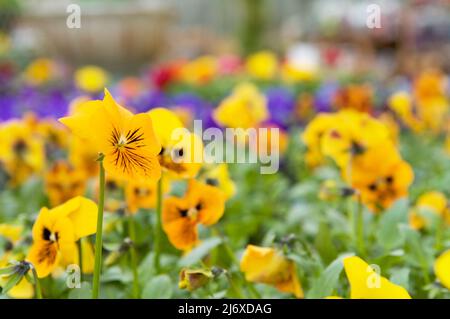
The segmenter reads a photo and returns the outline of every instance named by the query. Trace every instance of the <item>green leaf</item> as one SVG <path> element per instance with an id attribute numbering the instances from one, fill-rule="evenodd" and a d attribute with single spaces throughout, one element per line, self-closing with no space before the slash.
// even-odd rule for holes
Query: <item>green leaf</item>
<path id="1" fill-rule="evenodd" d="M 332 295 L 333 291 L 337 286 L 339 277 L 343 269 L 343 264 L 342 259 L 346 256 L 340 256 L 331 263 L 320 276 L 313 282 L 312 286 L 307 295 L 307 298 L 317 299 L 326 297 Z"/>
<path id="2" fill-rule="evenodd" d="M 376 234 L 377 240 L 385 249 L 389 251 L 402 245 L 404 241 L 404 236 L 399 230 L 399 225 L 406 225 L 408 221 L 408 201 L 405 199 L 403 199 L 398 201 L 388 210 L 381 216 Z"/>
<path id="3" fill-rule="evenodd" d="M 16 272 L 9 277 L 8 280 L 2 289 L 2 293 L 5 294 L 18 284 L 23 277 L 19 272 Z"/>
<path id="4" fill-rule="evenodd" d="M 424 242 L 421 238 L 420 233 L 412 229 L 405 225 L 404 227 L 401 227 L 401 231 L 405 236 L 405 246 L 406 256 L 410 262 L 416 265 L 421 267 L 428 274 L 433 259 L 432 252 L 430 252 L 425 249 Z"/>
<path id="5" fill-rule="evenodd" d="M 71 289 L 68 295 L 68 298 L 71 299 L 90 299 L 92 296 L 92 291 L 90 283 L 86 282 L 82 282 L 80 286 L 82 287 L 78 288 L 75 288 Z"/>
<path id="6" fill-rule="evenodd" d="M 15 270 L 15 266 L 13 266 L 15 265 L 3 268 L 0 269 L 0 276 L 7 276 L 13 274 Z"/>
<path id="7" fill-rule="evenodd" d="M 195 248 L 188 254 L 182 258 L 180 259 L 179 264 L 180 267 L 186 267 L 192 265 L 196 263 L 208 254 L 212 249 L 216 247 L 222 243 L 222 240 L 218 237 L 213 237 L 202 242 L 199 246 Z"/>
<path id="8" fill-rule="evenodd" d="M 407 290 L 409 290 L 409 285 L 410 269 L 406 268 L 400 268 L 396 269 L 392 269 L 391 272 L 390 281 L 405 288 Z"/>
<path id="9" fill-rule="evenodd" d="M 170 277 L 167 275 L 159 275 L 159 276 L 152 278 L 145 286 L 142 293 L 142 298 L 147 299 L 167 299 L 172 297 L 173 291 L 172 283 Z"/>
<path id="10" fill-rule="evenodd" d="M 329 227 L 326 222 L 321 222 L 319 225 L 319 229 L 316 237 L 315 244 L 317 250 L 324 261 L 327 264 L 334 260 L 337 255 L 336 249 L 332 240 Z"/>

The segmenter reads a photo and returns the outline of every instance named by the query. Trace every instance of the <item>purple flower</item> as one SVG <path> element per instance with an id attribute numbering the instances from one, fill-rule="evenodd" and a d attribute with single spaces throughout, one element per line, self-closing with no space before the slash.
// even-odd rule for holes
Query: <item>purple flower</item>
<path id="1" fill-rule="evenodd" d="M 338 84 L 334 82 L 324 82 L 317 91 L 315 97 L 315 103 L 316 111 L 319 112 L 330 112 L 332 109 L 332 105 L 334 97 L 336 94 L 339 88 Z"/>
<path id="2" fill-rule="evenodd" d="M 280 125 L 284 126 L 292 121 L 292 116 L 295 106 L 296 101 L 293 93 L 286 88 L 278 87 L 272 87 L 274 88 L 269 88 L 266 92 L 268 107 L 271 117 L 271 121 Z"/>

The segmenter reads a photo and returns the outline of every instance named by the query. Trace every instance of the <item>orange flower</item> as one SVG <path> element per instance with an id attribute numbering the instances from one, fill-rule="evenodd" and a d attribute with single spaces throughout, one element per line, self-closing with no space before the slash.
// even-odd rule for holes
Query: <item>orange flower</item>
<path id="1" fill-rule="evenodd" d="M 414 175 L 412 168 L 407 162 L 403 161 L 392 143 L 387 143 L 369 149 L 362 154 L 353 158 L 349 166 L 343 170 L 344 176 L 354 189 L 359 190 L 363 202 L 375 212 L 388 207 L 396 200 L 402 197 L 407 196 L 409 187 L 413 181 Z"/>
<path id="2" fill-rule="evenodd" d="M 162 215 L 162 222 L 163 228 L 173 246 L 181 250 L 191 250 L 198 242 L 197 224 L 201 224 L 205 226 L 209 226 L 215 224 L 222 217 L 225 207 L 225 195 L 219 188 L 199 182 L 195 180 L 190 179 L 186 193 L 183 198 L 174 197 L 170 197 L 164 200 Z"/>
<path id="3" fill-rule="evenodd" d="M 157 191 L 157 182 L 151 180 L 143 179 L 139 179 L 137 180 L 132 180 L 128 182 L 125 188 L 125 193 L 126 201 L 128 209 L 131 213 L 135 213 L 141 208 L 148 209 L 156 207 Z M 163 183 L 163 193 L 166 193 L 169 189 L 169 183 Z"/>

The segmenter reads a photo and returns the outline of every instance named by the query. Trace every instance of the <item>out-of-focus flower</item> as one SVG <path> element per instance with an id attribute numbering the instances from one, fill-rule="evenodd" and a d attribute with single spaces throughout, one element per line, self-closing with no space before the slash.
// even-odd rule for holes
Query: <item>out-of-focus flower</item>
<path id="1" fill-rule="evenodd" d="M 152 119 L 156 136 L 162 146 L 161 150 L 158 156 L 159 162 L 164 170 L 168 172 L 170 176 L 180 178 L 191 178 L 195 176 L 201 167 L 203 159 L 203 144 L 200 137 L 190 132 L 185 128 L 177 115 L 173 112 L 164 108 L 156 108 L 149 111 L 148 113 Z"/>
<path id="2" fill-rule="evenodd" d="M 224 192 L 226 199 L 228 199 L 234 196 L 236 192 L 236 186 L 232 179 L 230 178 L 229 174 L 228 165 L 225 163 L 215 165 L 211 165 L 204 167 L 204 171 L 200 177 L 202 181 L 209 185 L 218 187 Z"/>
<path id="3" fill-rule="evenodd" d="M 397 115 L 402 121 L 406 125 L 412 129 L 417 132 L 421 131 L 423 128 L 423 124 L 416 117 L 413 111 L 413 103 L 411 95 L 409 93 L 402 91 L 394 93 L 389 99 L 388 102 L 389 106 Z"/>
<path id="4" fill-rule="evenodd" d="M 298 298 L 303 298 L 304 294 L 299 280 L 297 274 L 295 263 L 283 255 L 282 252 L 272 248 L 264 247 L 260 247 L 252 245 L 248 245 L 242 257 L 240 264 L 241 271 L 244 272 L 246 281 L 268 284 L 274 286 L 280 291 L 294 294 Z"/>
<path id="5" fill-rule="evenodd" d="M 296 102 L 295 109 L 295 115 L 296 119 L 304 121 L 309 119 L 310 118 L 315 114 L 314 103 L 314 97 L 311 93 L 307 92 L 303 92 L 302 94 L 299 94 Z"/>
<path id="6" fill-rule="evenodd" d="M 311 167 L 315 167 L 321 165 L 325 160 L 322 149 L 322 138 L 327 130 L 329 130 L 336 122 L 333 115 L 325 113 L 320 113 L 309 123 L 303 132 L 301 136 L 302 141 L 307 147 L 307 152 L 305 156 L 305 160 L 307 164 Z"/>
<path id="7" fill-rule="evenodd" d="M 219 188 L 199 182 L 195 180 L 190 179 L 186 193 L 183 198 L 173 197 L 169 197 L 165 199 L 163 203 L 162 222 L 163 228 L 173 246 L 181 250 L 189 250 L 198 244 L 199 240 L 198 236 L 197 225 L 201 224 L 205 226 L 210 226 L 216 223 L 222 217 L 225 207 L 225 195 Z"/>
<path id="8" fill-rule="evenodd" d="M 212 271 L 203 269 L 188 269 L 184 268 L 180 271 L 179 288 L 181 289 L 185 289 L 191 292 L 206 285 L 214 276 Z"/>
<path id="9" fill-rule="evenodd" d="M 15 225 L 2 223 L 1 225 L 0 223 L 0 236 L 5 238 L 10 242 L 13 244 L 21 239 L 23 228 L 21 225 Z"/>
<path id="10" fill-rule="evenodd" d="M 96 93 L 101 91 L 106 85 L 108 81 L 108 75 L 105 70 L 97 66 L 89 65 L 80 68 L 76 71 L 74 77 L 75 83 L 77 87 L 84 91 L 91 93 Z"/>
<path id="11" fill-rule="evenodd" d="M 334 97 L 337 93 L 339 88 L 338 84 L 333 82 L 323 82 L 317 90 L 315 94 L 314 101 L 315 107 L 317 112 L 329 112 L 332 110 L 332 106 L 334 102 Z"/>
<path id="12" fill-rule="evenodd" d="M 242 61 L 240 57 L 236 55 L 224 55 L 219 58 L 218 63 L 218 72 L 222 75 L 232 75 L 238 73 L 242 68 Z"/>
<path id="13" fill-rule="evenodd" d="M 402 287 L 393 283 L 375 271 L 373 267 L 357 256 L 343 258 L 343 262 L 345 271 L 350 285 L 350 299 L 411 299 L 409 293 Z"/>
<path id="14" fill-rule="evenodd" d="M 185 64 L 181 66 L 180 79 L 186 82 L 197 85 L 201 85 L 205 84 L 210 81 L 216 76 L 218 67 L 216 58 L 212 56 L 202 56 Z"/>
<path id="15" fill-rule="evenodd" d="M 76 241 L 83 237 L 88 236 L 95 233 L 97 221 L 97 205 L 91 200 L 81 197 L 76 197 L 59 206 L 52 209 L 42 208 L 32 230 L 33 240 L 33 244 L 26 259 L 34 265 L 39 278 L 45 277 L 58 267 L 60 263 L 66 265 L 71 264 L 76 262 L 77 248 Z"/>
<path id="16" fill-rule="evenodd" d="M 267 102 L 265 96 L 261 94 L 256 86 L 250 83 L 240 83 L 233 91 L 231 95 L 224 99 L 214 111 L 213 116 L 215 121 L 224 127 L 239 128 L 254 128 L 269 118 L 269 113 L 267 107 Z"/>
<path id="17" fill-rule="evenodd" d="M 450 207 L 446 197 L 443 193 L 435 191 L 431 191 L 421 195 L 417 200 L 415 207 L 410 211 L 410 225 L 415 229 L 422 229 L 426 224 L 426 220 L 416 211 L 421 209 L 429 211 L 439 216 L 450 226 Z"/>
<path id="18" fill-rule="evenodd" d="M 174 81 L 178 80 L 181 74 L 182 68 L 186 61 L 175 61 L 170 63 L 169 63 L 158 66 L 152 69 L 150 73 L 150 80 L 153 85 L 158 89 L 163 89 L 165 88 Z"/>
<path id="19" fill-rule="evenodd" d="M 118 83 L 118 87 L 119 95 L 120 96 L 127 101 L 137 97 L 142 91 L 144 87 L 142 82 L 139 78 L 135 77 L 125 77 Z"/>
<path id="20" fill-rule="evenodd" d="M 449 272 L 450 266 L 450 250 L 447 250 L 439 256 L 436 260 L 434 264 L 434 271 L 441 284 L 445 287 L 450 290 L 450 270 Z"/>
<path id="21" fill-rule="evenodd" d="M 45 189 L 50 201 L 52 207 L 59 205 L 74 197 L 83 195 L 86 188 L 86 177 L 83 171 L 75 169 L 71 164 L 63 160 L 59 160 L 53 164 L 45 176 Z"/>
<path id="22" fill-rule="evenodd" d="M 347 166 L 351 158 L 356 155 L 360 155 L 370 148 L 390 141 L 390 134 L 387 128 L 384 124 L 365 113 L 350 111 L 342 111 L 335 114 L 335 121 L 330 129 L 326 130 L 321 138 L 322 148 L 323 154 L 332 158 L 338 166 L 342 168 Z"/>
<path id="23" fill-rule="evenodd" d="M 61 122 L 71 129 L 74 134 L 88 143 L 98 152 L 104 154 L 104 167 L 109 174 L 123 176 L 132 179 L 138 177 L 143 177 L 158 180 L 161 174 L 161 170 L 157 156 L 160 152 L 162 146 L 158 141 L 154 132 L 151 117 L 145 113 L 135 115 L 115 102 L 109 92 L 105 90 L 104 100 L 88 101 L 72 116 L 61 118 Z"/>
<path id="24" fill-rule="evenodd" d="M 259 156 L 264 155 L 277 154 L 281 155 L 284 154 L 287 148 L 289 140 L 289 137 L 286 131 L 281 127 L 276 124 L 272 123 L 267 123 L 257 127 L 256 139 L 254 144 L 250 144 L 250 147 L 256 151 Z"/>
<path id="25" fill-rule="evenodd" d="M 318 49 L 314 46 L 310 44 L 305 43 L 295 45 L 287 52 L 287 56 L 282 68 L 282 77 L 285 82 L 291 83 L 314 80 L 318 74 L 320 62 L 320 53 Z"/>
<path id="26" fill-rule="evenodd" d="M 143 179 L 135 180 L 128 181 L 125 187 L 125 196 L 128 209 L 131 213 L 135 213 L 141 208 L 146 209 L 155 208 L 156 204 L 157 194 L 157 182 L 155 181 Z M 169 190 L 169 183 L 163 183 L 163 193 L 167 193 Z"/>
<path id="27" fill-rule="evenodd" d="M 48 83 L 48 82 L 54 78 L 57 73 L 57 66 L 55 62 L 50 59 L 44 58 L 40 58 L 31 62 L 24 71 L 24 75 L 26 82 L 32 85 L 36 86 Z"/>
<path id="28" fill-rule="evenodd" d="M 26 180 L 32 174 L 41 172 L 45 164 L 45 153 L 42 138 L 33 133 L 29 126 L 23 122 L 17 121 L 9 121 L 0 126 L 0 160 L 11 177 L 10 181 L 14 186 L 19 184 Z"/>
<path id="29" fill-rule="evenodd" d="M 269 51 L 260 51 L 249 56 L 245 63 L 246 70 L 249 75 L 256 78 L 264 80 L 270 80 L 274 78 L 277 74 L 278 70 L 278 60 L 275 54 Z"/>
<path id="30" fill-rule="evenodd" d="M 360 193 L 362 202 L 366 204 L 372 211 L 377 212 L 390 206 L 395 200 L 408 195 L 408 189 L 414 178 L 414 174 L 412 168 L 406 161 L 402 160 L 398 152 L 395 148 L 392 142 L 387 142 L 368 149 L 368 150 L 361 154 L 353 157 L 349 165 L 343 169 L 344 178 L 349 182 L 352 188 L 357 189 Z"/>
<path id="31" fill-rule="evenodd" d="M 9 37 L 6 33 L 2 32 L 0 32 L 0 56 L 5 54 L 9 51 L 11 46 L 11 42 Z"/>
<path id="32" fill-rule="evenodd" d="M 389 139 L 395 143 L 396 144 L 398 144 L 399 135 L 400 131 L 400 128 L 394 117 L 391 113 L 385 112 L 383 113 L 377 117 L 378 120 L 385 125 L 389 132 Z"/>
<path id="33" fill-rule="evenodd" d="M 374 92 L 371 86 L 367 84 L 353 84 L 346 87 L 339 91 L 335 97 L 334 103 L 337 109 L 350 109 L 362 112 L 370 112 L 373 107 Z"/>
<path id="34" fill-rule="evenodd" d="M 274 87 L 268 89 L 265 94 L 267 99 L 267 104 L 269 112 L 271 116 L 271 120 L 281 125 L 286 125 L 292 122 L 292 116 L 296 102 L 294 94 L 286 88 L 278 87 Z"/>

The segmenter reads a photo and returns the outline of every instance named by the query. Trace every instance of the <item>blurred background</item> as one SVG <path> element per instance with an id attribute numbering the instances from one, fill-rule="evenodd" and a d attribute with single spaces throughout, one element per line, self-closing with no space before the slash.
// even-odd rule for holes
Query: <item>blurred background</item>
<path id="1" fill-rule="evenodd" d="M 412 74 L 420 67 L 437 67 L 448 72 L 450 65 L 450 0 L 340 0 L 173 0 L 77 0 L 0 0 L 0 28 L 7 34 L 16 55 L 21 55 L 25 59 L 31 56 L 47 56 L 75 65 L 94 64 L 113 70 L 126 72 L 139 69 L 143 65 L 181 58 L 192 58 L 206 54 L 219 55 L 233 53 L 244 55 L 263 49 L 270 49 L 281 55 L 298 52 L 299 44 L 303 44 L 302 54 L 319 63 L 323 61 L 355 71 L 374 70 L 383 75 L 395 73 Z M 382 29 L 370 29 L 366 26 L 367 8 L 372 2 L 380 5 Z M 67 8 L 73 2 L 81 7 L 81 28 L 70 29 L 66 26 Z"/>

